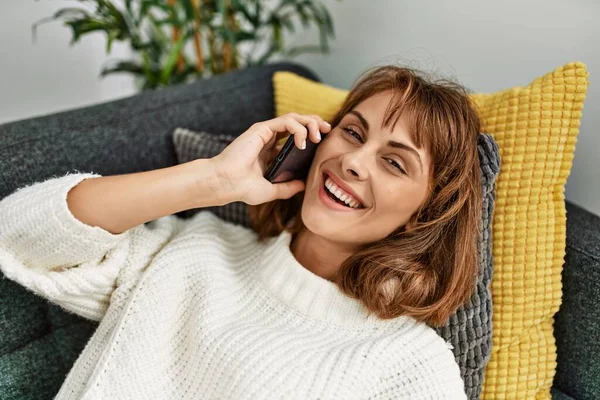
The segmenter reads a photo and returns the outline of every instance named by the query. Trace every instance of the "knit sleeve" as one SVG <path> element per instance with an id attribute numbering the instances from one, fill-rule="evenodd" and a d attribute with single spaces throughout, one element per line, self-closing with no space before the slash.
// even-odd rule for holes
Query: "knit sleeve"
<path id="1" fill-rule="evenodd" d="M 175 216 L 165 217 L 144 225 L 140 225 L 120 234 L 113 234 L 99 227 L 92 227 L 76 219 L 69 210 L 66 198 L 70 189 L 85 179 L 100 176 L 95 174 L 70 174 L 24 187 L 0 201 L 0 270 L 8 278 L 69 311 L 92 320 L 100 321 L 107 310 L 112 295 L 117 286 L 127 280 L 137 279 L 155 255 L 172 236 L 179 222 Z"/>

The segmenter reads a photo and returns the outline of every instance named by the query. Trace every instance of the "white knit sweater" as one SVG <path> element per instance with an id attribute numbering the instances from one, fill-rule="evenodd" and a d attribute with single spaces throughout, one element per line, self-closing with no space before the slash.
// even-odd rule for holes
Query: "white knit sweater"
<path id="1" fill-rule="evenodd" d="M 0 268 L 6 276 L 65 309 L 101 323 L 69 373 L 56 399 L 464 399 L 465 395 L 459 369 L 447 344 L 429 327 L 407 316 L 385 321 L 369 316 L 361 303 L 342 294 L 334 284 L 308 271 L 295 259 L 289 248 L 291 236 L 286 232 L 259 244 L 253 231 L 222 221 L 209 212 L 201 212 L 187 221 L 171 215 L 116 235 L 80 222 L 70 213 L 65 198 L 70 189 L 84 179 L 99 176 L 95 174 L 71 174 L 22 188 L 0 202 Z"/>

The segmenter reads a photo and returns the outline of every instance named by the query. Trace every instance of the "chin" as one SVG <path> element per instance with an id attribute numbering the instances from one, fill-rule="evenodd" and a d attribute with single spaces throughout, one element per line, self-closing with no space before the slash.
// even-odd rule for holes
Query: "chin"
<path id="1" fill-rule="evenodd" d="M 352 220 L 339 213 L 333 212 L 319 203 L 320 200 L 315 196 L 319 195 L 306 193 L 301 209 L 300 215 L 302 219 L 302 222 L 306 229 L 314 234 L 335 242 L 347 242 L 352 239 L 347 233 L 356 231 L 356 225 L 353 224 Z"/>
<path id="2" fill-rule="evenodd" d="M 327 236 L 331 234 L 332 230 L 335 226 L 334 220 L 333 222 L 325 215 L 312 207 L 303 205 L 301 213 L 302 222 L 305 227 L 310 231 L 321 236 Z"/>

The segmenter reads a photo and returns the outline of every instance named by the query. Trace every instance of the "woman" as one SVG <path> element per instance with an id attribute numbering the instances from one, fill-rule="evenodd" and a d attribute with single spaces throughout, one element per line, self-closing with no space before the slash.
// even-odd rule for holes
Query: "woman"
<path id="1" fill-rule="evenodd" d="M 477 152 L 478 118 L 463 88 L 448 82 L 429 82 L 416 72 L 392 66 L 373 68 L 356 83 L 330 126 L 318 116 L 291 114 L 254 124 L 217 156 L 149 172 L 104 177 L 91 173 L 71 174 L 22 188 L 0 202 L 0 268 L 7 277 L 70 311 L 101 323 L 62 385 L 56 399 L 145 398 L 274 399 L 465 399 L 460 373 L 449 347 L 428 325 L 441 325 L 471 295 L 477 269 L 476 243 L 481 209 L 480 175 Z M 291 132 L 299 149 L 306 139 L 320 143 L 306 182 L 269 183 L 262 175 L 277 149 L 276 141 Z M 253 231 L 221 220 L 203 211 L 186 221 L 171 215 L 186 209 L 227 204 L 234 201 L 250 203 Z"/>

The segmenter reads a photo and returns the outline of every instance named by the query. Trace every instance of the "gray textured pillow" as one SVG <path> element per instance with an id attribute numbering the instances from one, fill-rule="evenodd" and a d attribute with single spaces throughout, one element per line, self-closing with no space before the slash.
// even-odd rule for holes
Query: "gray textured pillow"
<path id="1" fill-rule="evenodd" d="M 492 310 L 490 284 L 493 270 L 491 228 L 495 194 L 495 181 L 499 171 L 500 163 L 498 147 L 490 134 L 480 134 L 478 140 L 478 146 L 482 177 L 483 199 L 482 232 L 478 246 L 480 261 L 480 271 L 477 282 L 476 291 L 469 301 L 455 313 L 443 327 L 436 329 L 437 333 L 453 346 L 453 352 L 460 369 L 468 399 L 478 399 L 482 388 L 484 371 L 491 355 L 492 333 Z M 224 135 L 217 135 L 204 132 L 194 132 L 177 127 L 173 136 L 175 150 L 179 164 L 199 158 L 210 158 L 220 153 L 235 137 Z M 208 208 L 224 220 L 250 227 L 246 203 L 236 202 L 224 206 Z M 187 210 L 183 215 L 187 218 L 199 210 Z"/>

